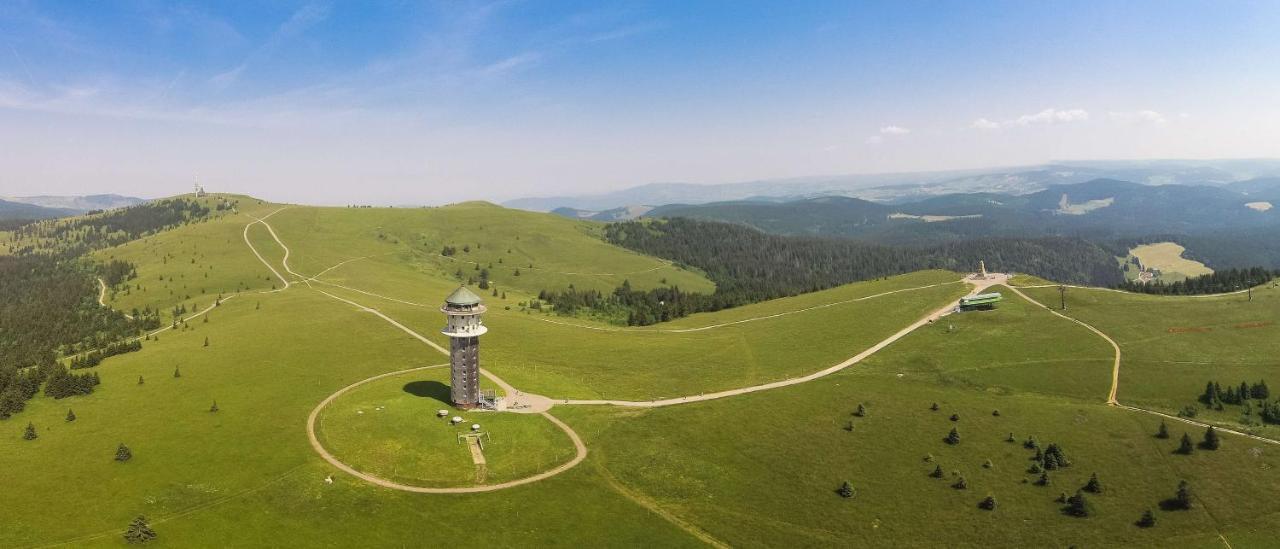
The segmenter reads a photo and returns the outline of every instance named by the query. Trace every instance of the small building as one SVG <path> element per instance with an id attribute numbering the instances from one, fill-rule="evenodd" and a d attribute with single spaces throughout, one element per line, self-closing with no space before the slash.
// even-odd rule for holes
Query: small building
<path id="1" fill-rule="evenodd" d="M 994 292 L 963 297 L 959 300 L 959 310 L 963 311 L 978 310 L 989 310 L 994 308 L 997 303 L 1003 299 L 1002 295 L 998 292 Z"/>

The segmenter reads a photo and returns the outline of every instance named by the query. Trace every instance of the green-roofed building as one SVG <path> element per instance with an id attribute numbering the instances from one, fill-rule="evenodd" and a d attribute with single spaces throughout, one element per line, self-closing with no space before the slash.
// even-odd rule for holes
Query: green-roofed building
<path id="1" fill-rule="evenodd" d="M 479 296 L 464 286 L 460 286 L 445 299 L 445 303 L 441 310 L 447 317 L 447 325 L 440 332 L 450 338 L 451 400 L 456 407 L 465 409 L 474 408 L 481 405 L 479 362 L 479 336 L 487 332 L 487 328 L 482 324 L 481 316 L 486 310 Z"/>
<path id="2" fill-rule="evenodd" d="M 1003 299 L 1002 294 L 995 292 L 962 297 L 959 302 L 959 310 L 963 311 L 978 310 L 986 310 L 993 309 L 997 303 Z"/>

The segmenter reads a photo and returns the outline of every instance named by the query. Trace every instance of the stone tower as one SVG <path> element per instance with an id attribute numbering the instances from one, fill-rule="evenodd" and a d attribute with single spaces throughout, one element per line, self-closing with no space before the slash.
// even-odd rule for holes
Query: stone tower
<path id="1" fill-rule="evenodd" d="M 479 297 L 463 285 L 446 298 L 445 304 L 440 310 L 447 315 L 447 324 L 440 332 L 450 338 L 451 400 L 456 407 L 466 409 L 474 408 L 480 405 L 479 368 L 479 336 L 487 332 L 487 328 L 482 324 L 481 316 L 486 310 Z"/>

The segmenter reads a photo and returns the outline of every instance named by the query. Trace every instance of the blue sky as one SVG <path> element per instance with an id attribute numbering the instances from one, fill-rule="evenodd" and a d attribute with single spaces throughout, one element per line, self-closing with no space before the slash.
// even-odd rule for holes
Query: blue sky
<path id="1" fill-rule="evenodd" d="M 197 177 L 211 188 L 299 202 L 403 204 L 601 191 L 657 181 L 720 182 L 806 175 L 930 170 L 1038 163 L 1053 159 L 1280 157 L 1280 3 L 1272 2 L 438 2 L 10 2 L 0 3 L 0 195 L 111 192 L 157 197 L 182 191 Z"/>

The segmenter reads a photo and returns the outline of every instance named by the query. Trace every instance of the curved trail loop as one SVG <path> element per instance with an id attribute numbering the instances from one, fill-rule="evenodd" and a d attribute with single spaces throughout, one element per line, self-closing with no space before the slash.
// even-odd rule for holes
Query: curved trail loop
<path id="1" fill-rule="evenodd" d="M 330 395 L 312 410 L 307 420 L 307 435 L 312 448 L 329 464 L 355 477 L 377 486 L 409 492 L 436 494 L 454 494 L 488 492 L 514 487 L 539 481 L 557 475 L 577 465 L 586 458 L 588 451 L 578 434 L 567 425 L 546 411 L 539 414 L 558 427 L 568 435 L 574 445 L 576 452 L 572 459 L 549 470 L 524 478 L 506 482 L 493 484 L 461 487 L 437 488 L 402 484 L 358 471 L 339 460 L 326 450 L 315 434 L 315 426 L 320 412 L 330 403 L 347 392 L 366 383 L 401 374 L 449 366 L 445 364 L 413 368 L 381 374 L 351 384 Z"/>
<path id="2" fill-rule="evenodd" d="M 1041 307 L 1055 315 L 1071 321 L 1088 329 L 1111 344 L 1114 350 L 1115 354 L 1111 386 L 1107 401 L 1107 405 L 1134 412 L 1139 412 L 1205 428 L 1212 426 L 1216 431 L 1228 433 L 1269 444 L 1280 445 L 1280 440 L 1273 439 L 1247 433 L 1224 427 L 1134 406 L 1121 404 L 1117 399 L 1121 353 L 1120 347 L 1113 339 L 1093 326 L 1082 321 L 1057 312 L 1032 298 L 1014 287 L 1009 286 L 1012 291 L 1031 304 Z M 1042 286 L 1031 287 L 1057 287 L 1056 285 Z M 1203 297 L 1201 296 L 1183 296 L 1187 297 Z"/>

